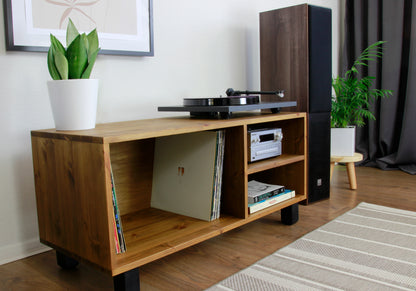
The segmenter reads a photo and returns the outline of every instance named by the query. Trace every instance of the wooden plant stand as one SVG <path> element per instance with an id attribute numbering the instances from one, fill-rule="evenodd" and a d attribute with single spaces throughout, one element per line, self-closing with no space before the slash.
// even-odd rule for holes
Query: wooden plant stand
<path id="1" fill-rule="evenodd" d="M 358 162 L 363 160 L 363 155 L 360 153 L 354 153 L 354 155 L 352 156 L 331 156 L 331 160 L 330 177 L 332 179 L 333 170 L 334 170 L 335 163 L 345 163 L 347 167 L 347 172 L 350 185 L 350 189 L 355 190 L 357 189 L 357 185 L 355 169 L 355 162 Z"/>

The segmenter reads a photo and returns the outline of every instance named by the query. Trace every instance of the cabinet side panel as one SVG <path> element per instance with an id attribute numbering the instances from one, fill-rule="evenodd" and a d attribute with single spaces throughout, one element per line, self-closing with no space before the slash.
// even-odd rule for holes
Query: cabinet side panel
<path id="1" fill-rule="evenodd" d="M 32 136 L 32 146 L 33 166 L 35 183 L 35 187 L 39 235 L 41 240 L 46 240 L 50 237 L 51 230 L 54 226 L 49 224 L 55 220 L 55 212 L 49 211 L 49 206 L 56 203 L 53 195 L 49 200 L 47 188 L 51 193 L 56 192 L 56 172 L 54 169 L 53 157 L 54 151 L 51 146 L 51 143 L 48 143 L 48 139 L 38 138 Z M 47 170 L 52 169 L 54 170 Z"/>
<path id="2" fill-rule="evenodd" d="M 102 144 L 95 144 L 80 142 L 72 142 L 64 139 L 32 138 L 37 205 L 40 237 L 41 241 L 53 247 L 61 250 L 79 259 L 88 261 L 105 269 L 110 269 L 110 248 L 108 227 L 105 170 Z"/>
<path id="3" fill-rule="evenodd" d="M 108 220 L 108 212 L 105 161 L 103 145 L 97 144 L 78 142 L 73 142 L 72 151 L 73 149 L 73 165 L 75 182 L 76 198 L 79 202 L 73 202 L 74 214 L 77 207 L 80 207 L 80 216 L 76 225 L 82 226 L 81 237 L 75 243 L 80 247 L 79 252 L 92 262 L 111 270 L 110 255 L 110 250 Z"/>
<path id="4" fill-rule="evenodd" d="M 144 209 L 150 208 L 151 195 L 152 191 L 153 164 L 154 154 L 154 139 L 144 139 L 135 141 L 111 144 L 110 146 L 111 156 L 111 162 L 114 178 L 117 200 L 121 216 Z"/>
<path id="5" fill-rule="evenodd" d="M 246 218 L 247 214 L 247 183 L 245 175 L 245 169 L 247 162 L 247 150 L 246 131 L 243 126 L 226 129 L 225 142 L 224 167 L 223 172 L 223 183 L 221 203 L 221 212 L 235 216 L 239 218 Z"/>

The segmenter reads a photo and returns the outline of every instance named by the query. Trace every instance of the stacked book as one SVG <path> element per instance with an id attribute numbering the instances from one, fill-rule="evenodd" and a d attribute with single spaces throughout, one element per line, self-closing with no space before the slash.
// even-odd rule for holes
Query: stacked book
<path id="1" fill-rule="evenodd" d="M 204 220 L 209 221 L 219 218 L 220 214 L 220 207 L 223 165 L 225 132 L 222 130 L 217 131 L 207 131 L 160 137 L 156 139 L 154 156 L 151 207 Z"/>
<path id="2" fill-rule="evenodd" d="M 279 185 L 267 184 L 253 180 L 248 182 L 248 204 L 249 214 L 251 214 L 271 206 L 289 199 L 295 197 L 295 191 L 287 189 L 283 186 Z"/>

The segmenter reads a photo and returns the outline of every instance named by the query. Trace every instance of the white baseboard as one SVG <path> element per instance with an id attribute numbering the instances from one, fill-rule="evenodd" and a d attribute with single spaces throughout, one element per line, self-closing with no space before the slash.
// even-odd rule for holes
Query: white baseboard
<path id="1" fill-rule="evenodd" d="M 13 245 L 0 246 L 0 265 L 15 261 L 26 257 L 47 251 L 52 249 L 40 243 L 38 238 L 35 238 L 22 243 L 13 244 Z"/>

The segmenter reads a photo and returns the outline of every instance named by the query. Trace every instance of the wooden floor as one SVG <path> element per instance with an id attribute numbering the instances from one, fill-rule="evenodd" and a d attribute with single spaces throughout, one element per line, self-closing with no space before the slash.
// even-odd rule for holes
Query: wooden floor
<path id="1" fill-rule="evenodd" d="M 336 165 L 331 186 L 331 198 L 304 206 L 300 206 L 300 218 L 298 222 L 290 227 L 280 224 L 280 212 L 276 213 L 180 252 L 144 266 L 140 268 L 141 290 L 202 290 L 216 283 L 234 273 L 250 265 L 354 207 L 361 201 L 414 211 L 416 211 L 416 177 L 400 171 L 383 171 L 375 168 L 357 167 L 357 174 L 358 190 L 350 190 L 345 167 Z M 54 251 L 51 251 L 0 266 L 0 290 L 113 290 L 113 279 L 108 275 L 82 264 L 77 269 L 70 271 L 61 270 L 56 264 Z"/>

